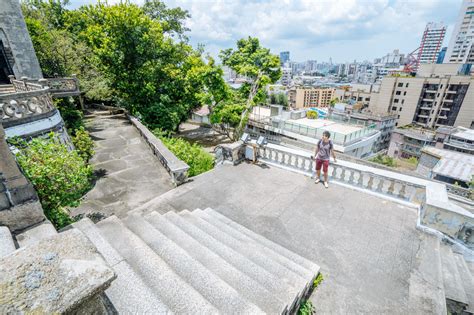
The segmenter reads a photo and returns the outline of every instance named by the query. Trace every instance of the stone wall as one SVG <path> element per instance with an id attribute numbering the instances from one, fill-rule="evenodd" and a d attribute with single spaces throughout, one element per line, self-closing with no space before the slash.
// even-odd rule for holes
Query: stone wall
<path id="1" fill-rule="evenodd" d="M 19 78 L 24 76 L 36 79 L 42 78 L 42 72 L 33 47 L 21 10 L 20 1 L 16 0 L 2 0 L 0 3 L 0 37 L 6 50 L 11 51 L 14 63 L 11 66 L 16 77 Z"/>
<path id="2" fill-rule="evenodd" d="M 12 232 L 24 229 L 33 225 L 41 222 L 45 219 L 42 208 L 35 190 L 31 184 L 21 172 L 6 142 L 3 128 L 0 123 L 0 226 L 7 226 Z"/>

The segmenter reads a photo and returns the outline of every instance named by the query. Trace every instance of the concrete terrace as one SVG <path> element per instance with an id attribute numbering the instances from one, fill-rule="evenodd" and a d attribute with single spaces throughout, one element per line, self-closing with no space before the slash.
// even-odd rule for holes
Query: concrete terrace
<path id="1" fill-rule="evenodd" d="M 166 193 L 139 207 L 136 211 L 149 212 L 154 210 L 163 213 L 168 211 L 211 207 L 239 223 L 320 265 L 325 280 L 319 289 L 310 297 L 316 307 L 318 314 L 405 314 L 408 300 L 408 283 L 420 242 L 421 233 L 416 228 L 417 210 L 399 204 L 333 184 L 327 189 L 314 183 L 310 178 L 278 168 L 243 163 L 237 166 L 225 165 L 195 178 L 190 182 Z"/>
<path id="2" fill-rule="evenodd" d="M 139 206 L 153 198 L 166 192 L 173 188 L 169 175 L 159 162 L 137 131 L 123 115 L 109 115 L 108 111 L 92 110 L 86 122 L 87 129 L 90 133 L 95 144 L 95 154 L 91 161 L 95 171 L 99 177 L 92 190 L 88 192 L 78 208 L 72 210 L 72 215 L 87 213 L 100 212 L 108 216 L 114 214 L 120 217 L 124 216 L 127 212 Z"/>

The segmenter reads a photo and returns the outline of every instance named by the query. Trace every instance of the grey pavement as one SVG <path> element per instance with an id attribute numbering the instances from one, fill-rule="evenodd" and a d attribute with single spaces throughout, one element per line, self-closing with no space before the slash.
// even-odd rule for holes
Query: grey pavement
<path id="1" fill-rule="evenodd" d="M 87 193 L 79 207 L 71 210 L 72 215 L 87 213 L 99 212 L 107 216 L 114 214 L 121 218 L 129 211 L 173 188 L 170 177 L 136 130 L 123 115 L 107 115 L 108 112 L 92 111 L 92 115 L 86 120 L 86 125 L 95 143 L 95 154 L 91 161 L 95 171 L 99 174 L 99 178 L 92 190 Z"/>
<path id="2" fill-rule="evenodd" d="M 408 282 L 420 241 L 420 232 L 416 230 L 417 213 L 415 209 L 334 184 L 326 190 L 322 184 L 315 184 L 310 178 L 277 168 L 246 163 L 236 166 L 225 165 L 194 178 L 192 182 L 181 186 L 143 205 L 141 210 L 147 212 L 155 210 L 163 213 L 172 209 L 181 210 L 211 207 L 238 223 L 320 265 L 325 280 L 310 298 L 319 314 L 403 314 L 407 313 L 408 291 Z"/>

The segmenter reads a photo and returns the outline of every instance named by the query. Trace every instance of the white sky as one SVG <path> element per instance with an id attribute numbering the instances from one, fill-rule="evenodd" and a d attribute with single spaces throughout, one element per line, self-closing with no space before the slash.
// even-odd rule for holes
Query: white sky
<path id="1" fill-rule="evenodd" d="M 222 49 L 234 47 L 237 39 L 249 36 L 257 36 L 262 44 L 276 54 L 287 49 L 292 60 L 299 61 L 314 59 L 321 61 L 328 61 L 330 57 L 336 62 L 372 60 L 398 48 L 403 53 L 408 53 L 417 48 L 427 22 L 443 22 L 449 27 L 444 45 L 448 43 L 462 0 L 286 0 L 168 0 L 164 2 L 170 7 L 178 6 L 189 11 L 191 17 L 186 24 L 192 31 L 188 34 L 191 44 L 195 46 L 199 43 L 204 44 L 207 50 L 214 56 Z M 70 0 L 72 8 L 95 2 L 95 0 Z M 142 0 L 130 0 L 131 2 L 142 3 Z M 119 0 L 108 0 L 110 4 Z"/>

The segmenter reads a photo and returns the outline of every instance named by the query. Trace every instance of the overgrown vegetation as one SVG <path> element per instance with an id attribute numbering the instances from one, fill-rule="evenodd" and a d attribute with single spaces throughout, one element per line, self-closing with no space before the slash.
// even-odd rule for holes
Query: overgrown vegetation
<path id="1" fill-rule="evenodd" d="M 94 144 L 89 134 L 85 129 L 84 127 L 81 127 L 75 131 L 75 135 L 72 137 L 72 141 L 79 155 L 86 163 L 88 163 L 90 159 L 94 154 Z"/>
<path id="2" fill-rule="evenodd" d="M 189 165 L 188 176 L 192 177 L 200 174 L 210 170 L 214 167 L 214 160 L 212 155 L 203 150 L 203 148 L 197 144 L 192 144 L 185 140 L 180 138 L 171 137 L 169 133 L 164 132 L 156 128 L 153 133 L 160 139 L 173 154 L 183 161 Z"/>
<path id="3" fill-rule="evenodd" d="M 315 307 L 314 306 L 311 301 L 307 300 L 303 302 L 302 302 L 298 311 L 298 315 L 312 315 L 316 313 Z M 321 272 L 318 275 L 313 282 L 313 290 L 314 290 L 323 282 L 324 278 Z"/>
<path id="4" fill-rule="evenodd" d="M 282 105 L 284 108 L 288 107 L 288 98 L 286 94 L 282 92 L 278 92 L 280 93 L 271 93 L 269 99 L 269 103 L 272 104 Z"/>
<path id="5" fill-rule="evenodd" d="M 315 314 L 315 309 L 311 301 L 307 300 L 303 302 L 302 302 L 298 311 L 298 315 L 311 315 Z"/>
<path id="6" fill-rule="evenodd" d="M 66 208 L 70 206 L 77 206 L 79 200 L 82 196 L 90 187 L 90 180 L 92 176 L 93 170 L 79 154 L 76 150 L 68 151 L 65 145 L 61 144 L 54 134 L 51 134 L 48 139 L 36 138 L 28 143 L 23 141 L 15 144 L 20 151 L 17 155 L 17 160 L 25 175 L 33 185 L 38 194 L 46 216 L 54 225 L 58 229 L 59 229 L 73 222 Z"/>
<path id="7" fill-rule="evenodd" d="M 387 166 L 392 167 L 396 167 L 397 165 L 396 161 L 391 157 L 385 155 L 377 154 L 376 156 L 370 159 L 369 160 L 369 161 Z"/>
<path id="8" fill-rule="evenodd" d="M 306 117 L 309 119 L 317 119 L 319 115 L 318 116 L 318 112 L 311 110 L 306 112 Z"/>

